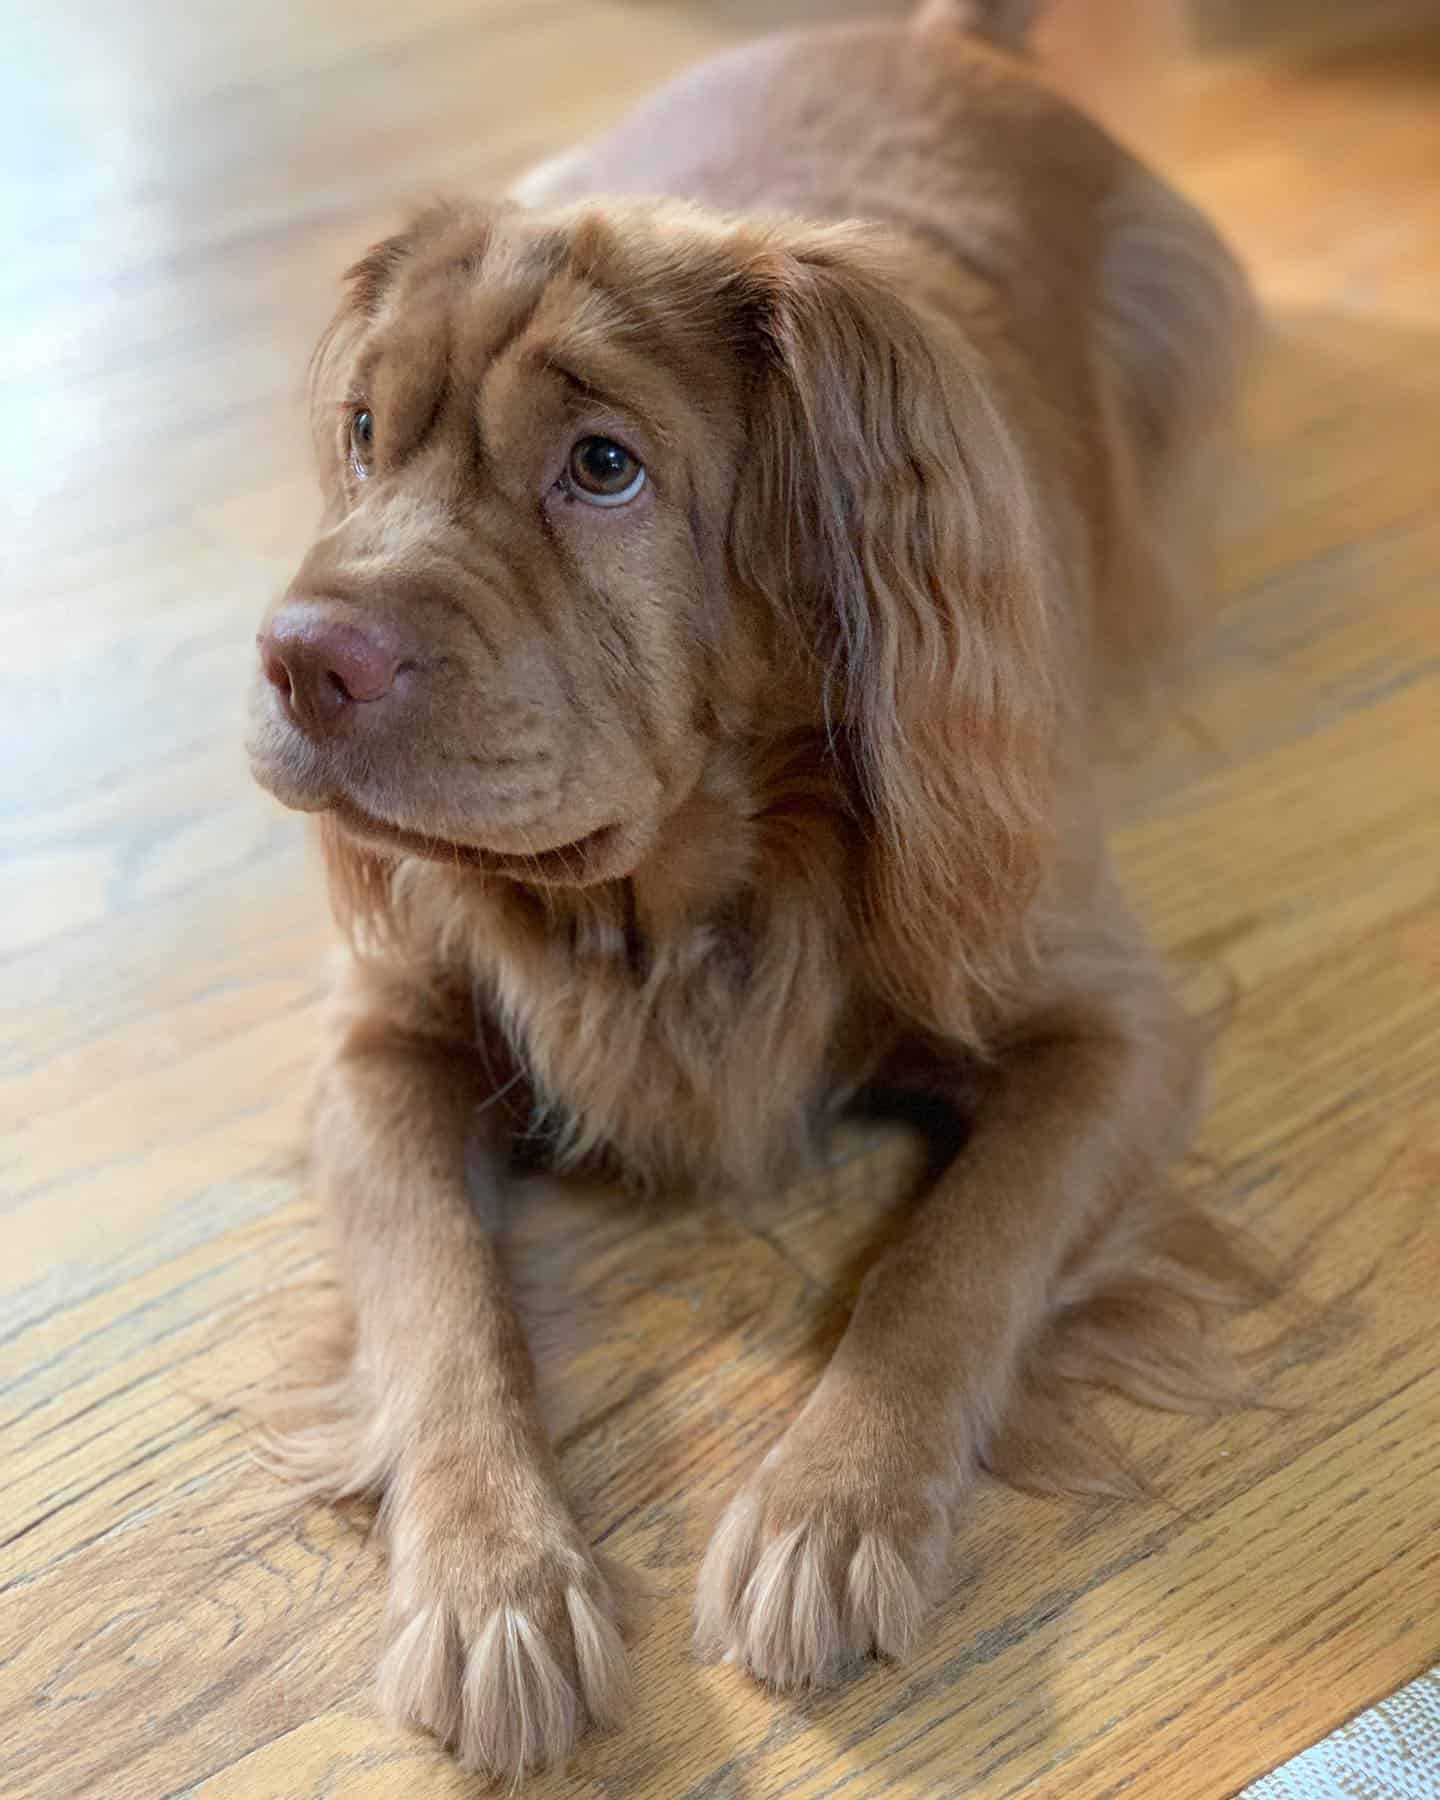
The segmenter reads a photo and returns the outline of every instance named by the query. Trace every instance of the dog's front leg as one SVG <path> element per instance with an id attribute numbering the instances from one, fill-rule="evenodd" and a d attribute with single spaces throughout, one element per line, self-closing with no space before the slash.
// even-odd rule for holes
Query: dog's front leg
<path id="1" fill-rule="evenodd" d="M 356 969 L 344 996 L 338 1044 L 320 1082 L 315 1135 L 317 1170 L 336 1224 L 342 1269 L 357 1323 L 349 1387 L 355 1419 L 353 1486 L 380 1486 L 390 1562 L 388 1640 L 381 1666 L 381 1694 L 391 1713 L 434 1730 L 471 1765 L 506 1776 L 565 1755 L 588 1722 L 612 1723 L 623 1700 L 625 1668 L 611 1594 L 565 1504 L 536 1410 L 531 1364 L 485 1220 L 493 1211 L 503 1148 L 501 1116 L 463 1001 L 452 1021 L 434 1000 Z"/>
<path id="2" fill-rule="evenodd" d="M 908 1651 L 941 1579 L 958 1511 L 970 1492 L 988 1439 L 1004 1415 L 1028 1348 L 1051 1316 L 1066 1255 L 1121 1208 L 1154 1191 L 1188 1124 L 1196 1064 L 1190 1035 L 1152 964 L 1125 927 L 1108 926 L 1073 940 L 1050 964 L 1046 993 L 1008 1033 L 991 1072 L 970 1141 L 919 1208 L 900 1242 L 869 1271 L 843 1341 L 809 1402 L 728 1509 L 707 1554 L 697 1601 L 700 1640 L 780 1687 L 821 1682 L 846 1656 L 872 1651 L 898 1658 Z"/>

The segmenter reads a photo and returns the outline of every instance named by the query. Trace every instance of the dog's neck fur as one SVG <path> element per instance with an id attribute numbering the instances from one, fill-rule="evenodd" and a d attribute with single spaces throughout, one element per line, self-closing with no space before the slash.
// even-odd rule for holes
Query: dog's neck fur
<path id="1" fill-rule="evenodd" d="M 477 1003 L 477 1030 L 497 1024 L 534 1099 L 537 1126 L 562 1164 L 609 1154 L 634 1181 L 717 1185 L 749 1192 L 779 1181 L 815 1150 L 819 1128 L 874 1072 L 885 1045 L 865 997 L 858 943 L 855 867 L 864 847 L 822 742 L 798 738 L 764 758 L 720 756 L 630 878 L 585 889 L 533 888 L 468 873 L 407 858 L 383 877 L 383 924 L 402 931 L 410 955 L 468 983 Z"/>
<path id="2" fill-rule="evenodd" d="M 719 758 L 630 880 L 588 890 L 496 891 L 469 959 L 553 1128 L 562 1161 L 609 1147 L 632 1178 L 755 1187 L 778 1180 L 814 1147 L 815 1130 L 838 1094 L 854 1088 L 841 1068 L 852 984 L 845 976 L 854 888 L 845 868 L 855 853 L 854 832 L 835 785 L 810 745 L 792 744 L 757 777 L 753 760 Z"/>

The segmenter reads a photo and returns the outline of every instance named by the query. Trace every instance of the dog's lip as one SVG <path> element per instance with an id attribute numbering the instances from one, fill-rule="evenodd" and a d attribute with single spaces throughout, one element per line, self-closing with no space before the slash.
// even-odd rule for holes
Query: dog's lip
<path id="1" fill-rule="evenodd" d="M 503 852 L 397 826 L 370 813 L 345 799 L 328 808 L 339 823 L 352 835 L 370 843 L 450 866 L 466 866 L 524 881 L 556 885 L 586 885 L 605 878 L 625 833 L 620 822 L 613 822 L 559 845 L 533 852 Z"/>

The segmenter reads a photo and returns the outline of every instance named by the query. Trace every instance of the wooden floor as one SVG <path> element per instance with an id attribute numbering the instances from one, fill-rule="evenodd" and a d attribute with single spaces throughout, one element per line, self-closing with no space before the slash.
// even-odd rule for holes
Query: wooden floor
<path id="1" fill-rule="evenodd" d="M 0 1792 L 10 1796 L 437 1799 L 476 1791 L 428 1742 L 382 1725 L 369 1697 L 383 1576 L 362 1517 L 294 1508 L 253 1459 L 253 1404 L 325 1301 L 325 1262 L 297 1154 L 328 932 L 298 825 L 249 787 L 238 740 L 256 614 L 288 570 L 313 513 L 297 390 L 338 269 L 414 194 L 497 182 L 768 9 L 716 0 L 246 0 L 44 0 L 5 33 L 3 321 L 0 1004 L 0 1430 Z M 912 1160 L 904 1143 L 849 1141 L 827 1181 L 788 1197 L 769 1221 L 539 1192 L 517 1226 L 571 1494 L 590 1533 L 646 1579 L 634 1722 L 529 1791 L 599 1800 L 1042 1795 L 1217 1800 L 1438 1658 L 1440 1630 L 1440 33 L 1337 56 L 1191 67 L 1132 128 L 1228 229 L 1257 272 L 1271 324 L 1224 536 L 1224 609 L 1188 694 L 1144 759 L 1115 776 L 1127 883 L 1216 1037 L 1212 1101 L 1188 1177 L 1298 1270 L 1312 1308 L 1278 1352 L 1279 1314 L 1245 1327 L 1269 1408 L 1213 1424 L 1116 1411 L 1164 1504 L 1086 1507 L 987 1493 L 957 1550 L 955 1592 L 917 1661 L 799 1705 L 688 1657 L 688 1598 L 710 1517 L 803 1395 L 867 1234 Z"/>

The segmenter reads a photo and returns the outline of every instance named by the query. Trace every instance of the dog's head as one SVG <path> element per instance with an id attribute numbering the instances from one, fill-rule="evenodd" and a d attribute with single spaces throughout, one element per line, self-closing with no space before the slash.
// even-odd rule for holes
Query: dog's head
<path id="1" fill-rule="evenodd" d="M 809 730 L 875 846 L 867 881 L 877 919 L 933 956 L 936 907 L 964 931 L 985 933 L 1029 888 L 1050 750 L 1044 607 L 1020 462 L 962 335 L 907 302 L 892 255 L 862 230 L 720 221 L 685 209 L 589 207 L 562 215 L 438 208 L 364 258 L 315 360 L 311 395 L 327 505 L 322 532 L 262 629 L 251 747 L 257 777 L 289 805 L 333 812 L 343 829 L 380 849 L 472 862 L 533 883 L 585 884 L 628 875 L 652 855 L 716 752 Z"/>

